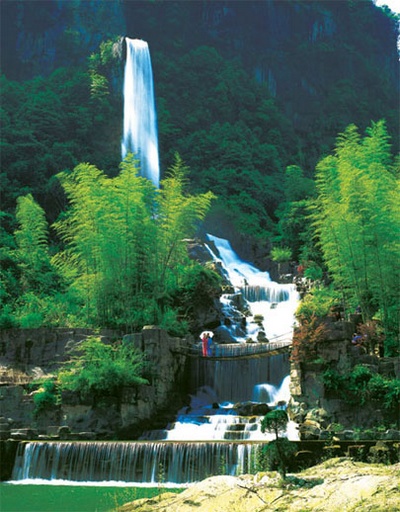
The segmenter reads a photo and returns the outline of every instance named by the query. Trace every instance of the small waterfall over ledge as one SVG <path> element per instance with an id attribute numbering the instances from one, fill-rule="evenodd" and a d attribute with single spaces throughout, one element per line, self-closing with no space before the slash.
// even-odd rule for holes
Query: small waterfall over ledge
<path id="1" fill-rule="evenodd" d="M 162 442 L 35 442 L 27 443 L 20 464 L 15 467 L 12 482 L 37 483 L 43 484 L 45 480 L 53 483 L 74 482 L 84 483 L 93 482 L 104 483 L 108 485 L 119 482 L 152 485 L 162 483 L 184 484 L 199 481 L 213 475 L 221 474 L 234 475 L 252 471 L 254 464 L 253 449 L 255 445 L 238 443 Z"/>

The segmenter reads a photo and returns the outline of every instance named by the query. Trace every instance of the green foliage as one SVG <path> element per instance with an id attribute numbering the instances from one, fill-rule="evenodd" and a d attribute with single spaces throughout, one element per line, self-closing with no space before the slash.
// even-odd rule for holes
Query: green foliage
<path id="1" fill-rule="evenodd" d="M 286 473 L 293 461 L 293 458 L 297 450 L 297 446 L 286 438 L 280 438 L 280 439 L 271 441 L 271 442 L 263 446 L 257 453 L 257 458 L 256 463 L 257 471 L 274 471 L 278 470 L 282 477 L 286 479 Z"/>
<path id="2" fill-rule="evenodd" d="M 221 286 L 221 277 L 213 268 L 206 265 L 201 265 L 193 261 L 180 271 L 181 277 L 180 282 L 178 287 L 171 291 L 169 299 L 169 303 L 177 312 L 179 316 L 186 319 L 191 331 L 198 330 L 198 312 L 203 309 L 213 307 L 214 301 L 219 297 Z M 174 332 L 169 327 L 168 331 Z"/>
<path id="3" fill-rule="evenodd" d="M 83 399 L 100 395 L 109 395 L 120 394 L 124 386 L 137 386 L 149 383 L 143 376 L 145 368 L 145 361 L 143 355 L 132 346 L 126 343 L 110 345 L 106 344 L 96 337 L 90 337 L 79 344 L 70 360 L 66 363 L 65 368 L 58 373 L 59 387 L 61 391 L 65 390 L 78 392 Z"/>
<path id="4" fill-rule="evenodd" d="M 318 282 L 322 280 L 323 275 L 323 271 L 321 267 L 320 267 L 314 263 L 306 267 L 304 273 L 304 277 L 309 279 L 314 282 Z"/>
<path id="5" fill-rule="evenodd" d="M 74 291 L 83 303 L 87 324 L 112 326 L 121 325 L 136 329 L 148 324 L 169 326 L 173 332 L 182 331 L 178 326 L 177 313 L 172 310 L 172 296 L 188 283 L 187 274 L 193 266 L 188 255 L 185 239 L 192 237 L 199 223 L 204 217 L 214 196 L 210 193 L 193 196 L 185 191 L 187 169 L 178 155 L 166 178 L 162 181 L 160 190 L 156 190 L 150 181 L 138 175 L 137 161 L 130 154 L 121 165 L 121 173 L 114 178 L 108 178 L 94 166 L 82 163 L 71 173 L 61 173 L 59 177 L 72 206 L 61 219 L 55 223 L 54 227 L 66 244 L 65 250 L 55 255 L 53 261 L 69 285 L 70 292 Z"/>
<path id="6" fill-rule="evenodd" d="M 31 194 L 19 197 L 17 202 L 16 219 L 18 226 L 14 233 L 14 237 L 3 232 L 4 245 L 1 250 L 2 269 L 0 273 L 1 285 L 0 302 L 1 318 L 0 323 L 3 328 L 18 326 L 25 328 L 34 328 L 49 324 L 48 320 L 49 312 L 53 307 L 54 296 L 61 287 L 60 279 L 56 269 L 52 264 L 48 241 L 48 228 L 44 211 L 33 198 Z"/>
<path id="7" fill-rule="evenodd" d="M 291 165 L 286 168 L 285 173 L 284 190 L 285 198 L 288 203 L 296 203 L 315 196 L 315 183 L 312 179 L 305 177 L 302 169 L 299 166 Z"/>
<path id="8" fill-rule="evenodd" d="M 3 212 L 0 212 L 0 218 L 1 222 L 0 229 L 0 328 L 8 328 L 14 326 L 15 320 L 13 313 L 15 299 L 21 292 L 21 288 L 19 278 L 20 273 L 16 256 L 16 246 L 14 237 L 5 230 L 6 223 L 11 221 L 11 216 Z"/>
<path id="9" fill-rule="evenodd" d="M 377 312 L 381 311 L 382 324 L 387 338 L 399 340 L 399 319 L 393 308 L 399 299 L 399 250 L 396 241 L 400 228 L 398 183 L 392 171 L 389 138 L 383 120 L 372 124 L 366 133 L 366 137 L 362 139 L 354 125 L 349 126 L 338 138 L 335 153 L 321 160 L 317 167 L 317 185 L 318 197 L 314 205 L 313 219 L 316 232 L 329 272 L 332 277 L 335 288 L 341 292 L 343 303 L 354 309 L 360 303 L 364 321 L 371 320 Z M 386 347 L 386 353 L 395 355 L 393 344 Z"/>
<path id="10" fill-rule="evenodd" d="M 286 438 L 279 437 L 279 434 L 285 431 L 288 421 L 288 417 L 286 411 L 277 409 L 266 414 L 261 423 L 261 432 L 273 432 L 277 436 L 275 440 L 269 443 L 262 450 L 261 463 L 269 470 L 273 470 L 277 469 L 280 473 L 283 479 L 286 477 L 286 473 L 297 447 Z"/>
<path id="11" fill-rule="evenodd" d="M 263 433 L 267 432 L 271 432 L 275 433 L 277 439 L 280 432 L 285 431 L 288 421 L 288 417 L 286 411 L 278 409 L 267 413 L 261 422 L 261 430 Z"/>
<path id="12" fill-rule="evenodd" d="M 316 249 L 313 243 L 311 221 L 309 217 L 309 200 L 303 200 L 289 203 L 287 202 L 281 204 L 276 213 L 279 219 L 277 228 L 279 232 L 275 238 L 278 242 L 283 244 L 292 250 L 293 258 L 297 261 L 315 259 L 308 254 Z"/>
<path id="13" fill-rule="evenodd" d="M 56 274 L 51 265 L 47 239 L 48 233 L 48 228 L 44 210 L 36 203 L 31 194 L 26 195 L 28 196 L 19 197 L 17 203 L 16 217 L 19 227 L 14 233 L 16 244 L 16 260 L 21 273 L 20 281 L 24 292 L 33 291 L 39 294 L 45 294 L 51 291 L 55 283 Z"/>
<path id="14" fill-rule="evenodd" d="M 292 256 L 292 252 L 290 248 L 286 247 L 273 247 L 271 251 L 271 256 L 272 260 L 279 263 L 284 262 L 286 262 L 290 260 Z"/>
<path id="15" fill-rule="evenodd" d="M 292 257 L 300 261 L 301 246 L 306 246 L 312 244 L 311 225 L 308 211 L 310 199 L 315 196 L 315 182 L 309 178 L 304 177 L 303 170 L 297 166 L 291 165 L 286 168 L 285 173 L 284 187 L 285 199 L 278 207 L 276 214 L 279 220 L 277 241 L 289 247 L 292 252 Z"/>
<path id="16" fill-rule="evenodd" d="M 60 403 L 60 396 L 54 379 L 45 379 L 41 384 L 39 388 L 35 391 L 33 395 L 33 399 L 35 406 L 34 412 L 34 416 L 37 417 L 43 412 L 48 411 L 52 409 Z M 35 382 L 34 385 L 38 385 Z"/>
<path id="17" fill-rule="evenodd" d="M 183 154 L 190 167 L 191 187 L 197 191 L 212 190 L 218 197 L 219 212 L 232 223 L 239 232 L 250 234 L 259 238 L 267 236 L 274 230 L 274 212 L 282 196 L 282 172 L 287 160 L 287 153 L 293 151 L 291 144 L 292 128 L 273 100 L 269 96 L 267 86 L 258 84 L 235 62 L 223 58 L 215 48 L 204 46 L 192 50 L 178 58 L 172 63 L 156 55 L 155 64 L 164 78 L 158 85 L 158 96 L 161 100 L 160 121 L 160 150 L 170 161 L 173 155 L 171 147 Z M 170 86 L 178 68 L 180 72 L 180 79 L 174 86 Z M 196 94 L 188 93 L 195 90 Z"/>
<path id="18" fill-rule="evenodd" d="M 327 316 L 332 308 L 338 301 L 339 296 L 337 291 L 332 287 L 320 287 L 318 288 L 312 288 L 310 292 L 306 294 L 300 303 L 295 314 L 297 318 L 301 323 L 306 321 L 311 322 L 313 317 L 323 318 Z"/>
<path id="19" fill-rule="evenodd" d="M 400 379 L 396 379 L 385 382 L 385 390 L 386 392 L 384 398 L 384 406 L 389 410 L 397 410 L 399 415 L 400 401 Z M 371 389 L 374 381 L 373 380 L 370 384 Z M 397 414 L 397 418 L 399 417 Z"/>
<path id="20" fill-rule="evenodd" d="M 336 396 L 355 406 L 361 406 L 370 401 L 375 401 L 386 411 L 388 420 L 398 418 L 400 399 L 400 379 L 390 379 L 372 371 L 368 366 L 360 365 L 356 365 L 352 370 L 346 373 L 342 373 L 330 368 L 324 371 L 322 375 L 322 380 L 327 392 L 332 393 Z"/>
<path id="21" fill-rule="evenodd" d="M 12 306 L 10 304 L 6 304 L 1 308 L 0 313 L 0 330 L 3 329 L 8 329 L 12 328 L 16 326 L 16 320 L 14 315 Z"/>

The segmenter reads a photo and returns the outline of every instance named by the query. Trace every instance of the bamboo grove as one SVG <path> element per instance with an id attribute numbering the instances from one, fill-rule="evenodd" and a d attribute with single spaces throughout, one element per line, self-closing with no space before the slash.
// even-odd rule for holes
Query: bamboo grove
<path id="1" fill-rule="evenodd" d="M 48 244 L 48 230 L 44 212 L 30 194 L 19 198 L 17 210 L 18 229 L 15 233 L 15 250 L 9 250 L 9 257 L 18 266 L 19 280 L 19 296 L 11 308 L 10 300 L 5 312 L 22 326 L 59 325 L 102 327 L 139 328 L 146 324 L 158 324 L 173 332 L 186 327 L 184 322 L 179 322 L 177 318 L 179 308 L 173 307 L 173 297 L 190 287 L 186 281 L 197 278 L 204 271 L 200 265 L 189 259 L 185 240 L 194 234 L 199 223 L 204 217 L 214 196 L 211 192 L 194 196 L 185 193 L 185 178 L 186 168 L 178 155 L 166 178 L 162 181 L 160 189 L 156 189 L 150 181 L 138 175 L 138 163 L 131 154 L 120 165 L 120 173 L 111 179 L 93 165 L 81 163 L 71 172 L 62 172 L 58 176 L 69 202 L 69 207 L 52 226 L 62 246 L 52 256 Z M 2 273 L 3 284 L 7 284 L 7 277 Z"/>
<path id="2" fill-rule="evenodd" d="M 220 282 L 217 274 L 189 258 L 186 240 L 192 237 L 210 209 L 215 196 L 210 192 L 197 195 L 189 194 L 188 169 L 178 154 L 158 189 L 139 175 L 138 162 L 132 154 L 121 163 L 119 172 L 113 179 L 91 164 L 81 163 L 72 171 L 63 171 L 57 175 L 69 203 L 49 229 L 44 211 L 30 194 L 18 198 L 16 214 L 17 227 L 12 234 L 2 231 L 1 306 L 0 327 L 38 327 L 43 325 L 137 329 L 147 324 L 158 324 L 172 333 L 184 335 L 189 329 L 197 308 L 218 295 Z M 398 161 L 393 157 L 384 120 L 371 124 L 363 138 L 352 124 L 339 136 L 332 154 L 321 159 L 316 168 L 315 181 L 302 178 L 301 169 L 288 168 L 287 188 L 296 183 L 296 195 L 287 193 L 288 207 L 282 209 L 281 217 L 295 227 L 283 239 L 276 238 L 271 253 L 271 258 L 283 243 L 296 252 L 299 262 L 305 266 L 305 276 L 320 284 L 302 302 L 297 315 L 325 316 L 333 305 L 342 307 L 347 316 L 359 308 L 365 325 L 377 326 L 387 355 L 396 355 L 399 350 L 399 239 L 400 227 L 398 177 Z M 306 193 L 301 186 L 309 189 L 309 197 L 298 202 Z"/>
<path id="3" fill-rule="evenodd" d="M 365 323 L 376 319 L 382 327 L 385 338 L 385 351 L 388 356 L 398 352 L 399 342 L 398 334 L 399 318 L 399 240 L 400 228 L 398 174 L 398 166 L 393 163 L 387 130 L 383 120 L 368 127 L 365 138 L 360 136 L 356 126 L 350 125 L 338 138 L 334 153 L 320 161 L 316 170 L 317 199 L 313 202 L 312 215 L 316 236 L 326 264 L 328 272 L 336 290 L 340 293 L 342 303 L 346 311 L 353 311 L 359 306 Z"/>

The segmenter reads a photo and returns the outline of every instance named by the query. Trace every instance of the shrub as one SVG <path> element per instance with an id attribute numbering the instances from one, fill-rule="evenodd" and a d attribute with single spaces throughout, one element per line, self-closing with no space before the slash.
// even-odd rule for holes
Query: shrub
<path id="1" fill-rule="evenodd" d="M 384 408 L 389 415 L 389 419 L 391 415 L 398 416 L 398 410 L 400 402 L 400 379 L 388 379 L 380 374 L 374 374 L 369 367 L 361 365 L 357 365 L 349 372 L 341 374 L 332 368 L 325 370 L 322 375 L 322 381 L 327 391 L 335 394 L 348 403 L 354 405 L 364 405 L 367 401 L 372 400 L 379 402 Z"/>
<path id="2" fill-rule="evenodd" d="M 173 336 L 178 336 L 182 337 L 186 335 L 188 331 L 188 326 L 187 322 L 183 320 L 179 320 L 177 312 L 171 308 L 166 308 L 163 313 L 160 323 L 160 327 L 166 331 Z"/>
<path id="3" fill-rule="evenodd" d="M 266 470 L 273 470 L 277 469 L 284 480 L 285 478 L 288 467 L 293 456 L 297 449 L 288 439 L 279 437 L 279 434 L 285 431 L 288 421 L 287 413 L 283 410 L 278 409 L 267 413 L 261 422 L 261 432 L 271 432 L 275 434 L 276 439 L 264 447 L 263 446 L 260 462 L 266 465 Z"/>
<path id="4" fill-rule="evenodd" d="M 335 393 L 342 389 L 344 380 L 343 376 L 339 374 L 336 370 L 329 368 L 323 372 L 322 376 L 322 380 L 325 387 L 326 391 Z"/>
<path id="5" fill-rule="evenodd" d="M 142 377 L 145 367 L 145 362 L 143 354 L 130 345 L 125 343 L 112 345 L 106 344 L 96 337 L 89 337 L 75 349 L 75 353 L 58 376 L 61 389 L 77 392 L 84 398 L 90 395 L 109 394 L 119 394 L 124 386 L 136 386 L 149 383 L 146 379 Z"/>
<path id="6" fill-rule="evenodd" d="M 289 468 L 297 449 L 296 445 L 288 440 L 287 438 L 280 438 L 272 441 L 261 448 L 257 454 L 257 460 L 256 462 L 258 471 L 278 471 L 285 479 L 287 469 Z"/>
<path id="7" fill-rule="evenodd" d="M 48 379 L 43 381 L 41 387 L 37 390 L 33 396 L 33 400 L 35 405 L 34 416 L 37 417 L 41 413 L 52 408 L 60 404 L 60 397 L 54 379 Z"/>
<path id="8" fill-rule="evenodd" d="M 0 329 L 7 329 L 15 327 L 16 323 L 15 318 L 12 312 L 12 307 L 8 304 L 4 306 L 0 312 Z"/>
<path id="9" fill-rule="evenodd" d="M 314 317 L 322 318 L 326 316 L 330 313 L 331 309 L 338 301 L 338 294 L 331 288 L 322 287 L 318 288 L 314 288 L 302 300 L 296 312 L 296 316 L 301 323 L 306 321 L 311 322 Z"/>
<path id="10" fill-rule="evenodd" d="M 326 330 L 324 325 L 319 323 L 317 317 L 311 317 L 311 320 L 304 319 L 300 326 L 294 330 L 291 355 L 291 360 L 294 362 L 302 362 L 314 360 L 317 358 L 317 344 L 321 342 L 325 339 L 325 334 Z"/>
<path id="11" fill-rule="evenodd" d="M 400 405 L 400 379 L 394 379 L 387 382 L 386 393 L 383 399 L 384 405 L 387 409 L 391 409 L 399 411 Z M 400 416 L 400 414 L 398 414 L 398 419 Z"/>

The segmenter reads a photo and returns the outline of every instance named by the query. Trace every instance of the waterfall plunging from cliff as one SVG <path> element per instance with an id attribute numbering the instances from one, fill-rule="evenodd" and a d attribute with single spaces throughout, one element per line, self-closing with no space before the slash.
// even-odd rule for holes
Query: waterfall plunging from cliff
<path id="1" fill-rule="evenodd" d="M 124 100 L 123 135 L 121 150 L 123 160 L 128 153 L 134 153 L 140 162 L 140 174 L 153 182 L 155 186 L 159 187 L 159 161 L 156 113 L 152 69 L 149 49 L 147 42 L 137 39 L 125 38 L 126 44 L 126 59 L 123 90 Z"/>

